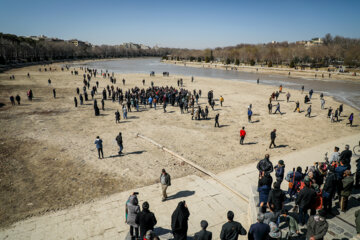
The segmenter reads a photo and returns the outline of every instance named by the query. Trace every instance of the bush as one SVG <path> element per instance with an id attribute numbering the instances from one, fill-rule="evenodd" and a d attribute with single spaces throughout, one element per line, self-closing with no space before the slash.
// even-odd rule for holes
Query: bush
<path id="1" fill-rule="evenodd" d="M 189 59 L 191 63 L 192 62 L 195 60 L 195 57 L 192 56 L 191 55 Z"/>
<path id="2" fill-rule="evenodd" d="M 269 61 L 268 63 L 268 67 L 272 67 L 273 65 L 272 61 Z"/>
<path id="3" fill-rule="evenodd" d="M 176 58 L 177 61 L 180 61 L 180 59 L 178 55 Z"/>
<path id="4" fill-rule="evenodd" d="M 236 59 L 235 61 L 235 65 L 238 65 L 239 67 L 240 63 L 239 59 Z"/>
<path id="5" fill-rule="evenodd" d="M 210 62 L 210 58 L 209 57 L 205 57 L 205 63 L 209 63 Z"/>
<path id="6" fill-rule="evenodd" d="M 231 63 L 229 62 L 231 62 L 229 58 L 227 58 L 225 62 L 226 65 L 227 63 L 227 65 Z"/>
<path id="7" fill-rule="evenodd" d="M 162 60 L 168 60 L 167 57 L 168 56 L 164 56 L 163 55 Z"/>
<path id="8" fill-rule="evenodd" d="M 253 66 L 255 65 L 255 62 L 252 58 L 250 61 L 250 65 Z"/>
<path id="9" fill-rule="evenodd" d="M 291 61 L 289 66 L 290 68 L 294 68 L 295 66 L 295 62 L 293 61 Z"/>
<path id="10" fill-rule="evenodd" d="M 198 62 L 202 62 L 202 61 L 201 57 L 198 57 L 197 60 Z"/>

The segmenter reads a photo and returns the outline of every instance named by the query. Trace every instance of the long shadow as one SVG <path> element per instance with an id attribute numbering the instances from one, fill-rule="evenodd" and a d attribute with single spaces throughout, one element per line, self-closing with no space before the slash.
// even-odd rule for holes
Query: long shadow
<path id="1" fill-rule="evenodd" d="M 139 119 L 139 117 L 135 116 L 131 116 L 127 117 L 127 119 Z"/>
<path id="2" fill-rule="evenodd" d="M 142 150 L 140 151 L 129 152 L 122 154 L 124 155 L 128 155 L 137 154 L 141 154 L 147 151 L 143 150 Z"/>
<path id="3" fill-rule="evenodd" d="M 184 191 L 180 191 L 173 195 L 168 197 L 167 200 L 173 200 L 179 198 L 187 197 L 191 196 L 195 194 L 195 191 L 191 191 L 185 190 Z"/>
<path id="4" fill-rule="evenodd" d="M 260 114 L 253 114 L 253 116 L 260 116 Z"/>
<path id="5" fill-rule="evenodd" d="M 249 143 L 244 143 L 244 145 L 254 145 L 258 143 L 259 142 L 247 142 Z"/>
<path id="6" fill-rule="evenodd" d="M 162 235 L 172 235 L 171 230 L 160 227 L 156 227 L 155 229 L 154 227 L 154 232 L 157 236 L 166 237 Z"/>
<path id="7" fill-rule="evenodd" d="M 353 125 L 350 127 L 358 127 L 360 125 Z"/>
<path id="8" fill-rule="evenodd" d="M 168 111 L 165 113 L 174 113 L 176 111 L 171 110 L 173 111 Z"/>
<path id="9" fill-rule="evenodd" d="M 124 120 L 125 121 L 120 121 L 120 125 L 122 123 L 127 123 L 132 121 L 128 121 Z"/>
<path id="10" fill-rule="evenodd" d="M 82 105 L 86 105 L 89 106 L 94 104 L 84 104 Z"/>
<path id="11" fill-rule="evenodd" d="M 108 116 L 110 114 L 104 114 L 102 113 L 98 116 Z"/>
<path id="12" fill-rule="evenodd" d="M 314 115 L 310 116 L 310 118 L 314 118 L 318 116 L 317 115 Z"/>
<path id="13" fill-rule="evenodd" d="M 229 125 L 220 125 L 220 128 L 231 126 Z"/>
<path id="14" fill-rule="evenodd" d="M 0 108 L 4 106 L 6 105 L 4 103 L 0 103 Z"/>
<path id="15" fill-rule="evenodd" d="M 257 123 L 261 121 L 259 120 L 254 120 L 256 121 L 251 121 L 251 123 Z"/>
<path id="16" fill-rule="evenodd" d="M 274 148 L 284 148 L 290 146 L 288 145 L 278 145 Z"/>

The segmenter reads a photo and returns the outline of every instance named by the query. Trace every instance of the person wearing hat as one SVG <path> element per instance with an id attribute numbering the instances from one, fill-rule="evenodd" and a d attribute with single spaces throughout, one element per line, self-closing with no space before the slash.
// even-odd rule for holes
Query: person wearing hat
<path id="1" fill-rule="evenodd" d="M 326 212 L 322 210 L 320 210 L 319 209 L 318 214 L 311 216 L 310 217 L 307 224 L 307 228 L 306 239 L 313 240 L 323 240 L 325 235 L 326 235 L 328 228 L 328 224 L 326 220 Z"/>
<path id="2" fill-rule="evenodd" d="M 208 222 L 206 220 L 202 220 L 200 223 L 201 228 L 202 230 L 196 233 L 195 232 L 194 239 L 195 240 L 211 240 L 212 238 L 212 232 L 206 230 L 206 229 L 208 226 Z"/>
<path id="3" fill-rule="evenodd" d="M 282 180 L 283 182 L 284 177 L 285 165 L 283 160 L 279 160 L 277 165 L 274 167 L 275 169 L 276 182 L 277 182 L 281 184 Z"/>
<path id="4" fill-rule="evenodd" d="M 306 219 L 308 210 L 311 209 L 313 213 L 313 211 L 312 206 L 316 199 L 317 195 L 315 191 L 315 190 L 310 187 L 310 180 L 305 178 L 304 180 L 305 186 L 299 193 L 297 198 L 296 199 L 296 203 L 299 207 L 299 220 L 301 225 L 305 225 L 306 223 Z"/>
<path id="5" fill-rule="evenodd" d="M 221 230 L 220 237 L 221 240 L 236 240 L 238 239 L 238 235 L 245 235 L 248 233 L 247 232 L 240 223 L 233 220 L 234 216 L 234 214 L 232 211 L 228 211 L 227 216 L 228 222 L 223 225 Z M 262 214 L 262 221 L 264 220 L 264 216 Z"/>
<path id="6" fill-rule="evenodd" d="M 147 231 L 155 229 L 154 228 L 154 227 L 157 223 L 157 221 L 154 214 L 149 210 L 149 204 L 148 202 L 144 202 L 142 205 L 142 211 L 137 214 L 136 217 L 135 222 L 140 228 L 140 235 L 141 239 L 146 235 Z"/>

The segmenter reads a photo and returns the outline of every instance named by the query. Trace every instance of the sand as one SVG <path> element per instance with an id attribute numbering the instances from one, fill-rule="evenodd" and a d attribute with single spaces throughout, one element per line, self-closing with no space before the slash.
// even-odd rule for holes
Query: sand
<path id="1" fill-rule="evenodd" d="M 280 75 L 284 75 L 288 76 L 289 71 L 291 77 L 306 78 L 314 78 L 316 73 L 316 79 L 319 80 L 323 79 L 325 80 L 329 79 L 346 80 L 360 81 L 360 75 L 357 69 L 350 69 L 351 72 L 346 73 L 332 72 L 328 72 L 326 68 L 321 68 L 317 70 L 313 69 L 307 69 L 303 70 L 291 68 L 282 65 L 270 67 L 264 66 L 257 66 L 241 65 L 239 66 L 232 64 L 227 65 L 222 63 L 210 63 L 196 62 L 182 61 L 166 60 L 162 60 L 162 62 L 170 64 L 174 64 L 182 66 L 201 68 L 209 68 L 226 70 L 230 70 L 234 71 L 236 68 L 236 71 L 245 72 L 264 74 Z M 357 76 L 353 76 L 354 72 L 356 72 Z M 329 73 L 332 75 L 329 78 Z M 324 77 L 321 75 L 324 74 Z"/>
<path id="2" fill-rule="evenodd" d="M 359 133 L 359 111 L 344 105 L 344 112 L 340 122 L 332 124 L 326 116 L 327 110 L 321 110 L 319 96 L 315 94 L 312 99 L 313 107 L 312 118 L 305 118 L 305 112 L 294 114 L 295 101 L 300 100 L 301 111 L 307 108 L 303 102 L 304 94 L 291 89 L 291 102 L 287 103 L 285 93 L 280 94 L 279 100 L 283 114 L 268 115 L 267 105 L 270 94 L 278 89 L 272 86 L 259 85 L 228 80 L 196 77 L 192 84 L 189 77 L 177 76 L 164 77 L 160 76 L 152 77 L 142 74 L 115 74 L 118 87 L 127 89 L 136 86 L 142 87 L 142 79 L 146 79 L 146 88 L 152 80 L 157 85 L 177 86 L 177 78 L 184 78 L 184 87 L 191 90 L 200 88 L 203 94 L 200 100 L 200 105 L 205 108 L 208 90 L 214 90 L 214 96 L 217 101 L 221 94 L 225 100 L 222 108 L 216 100 L 215 112 L 210 109 L 210 120 L 193 121 L 190 114 L 181 114 L 179 108 L 168 106 L 166 114 L 159 105 L 157 110 L 141 107 L 141 112 L 128 112 L 129 119 L 116 124 L 114 112 L 121 109 L 117 102 L 105 101 L 105 111 L 100 111 L 102 115 L 95 118 L 92 101 L 87 101 L 84 106 L 74 107 L 73 99 L 76 94 L 76 87 L 82 88 L 82 70 L 77 77 L 66 71 L 62 72 L 59 65 L 52 65 L 57 71 L 50 72 L 39 72 L 37 66 L 13 70 L 0 74 L 0 120 L 1 127 L 0 152 L 0 226 L 3 227 L 26 217 L 88 201 L 118 192 L 158 182 L 161 169 L 165 168 L 173 178 L 199 173 L 140 138 L 136 138 L 136 133 L 140 133 L 154 140 L 212 172 L 217 173 L 259 160 L 267 153 L 272 157 L 315 146 L 318 144 Z M 118 148 L 114 139 L 120 130 L 123 134 L 125 156 L 117 157 Z M 98 159 L 94 141 L 98 135 L 103 139 L 105 159 Z M 278 136 L 276 142 L 279 147 L 274 149 L 268 149 L 270 141 L 270 132 L 276 127 Z M 20 94 L 23 103 L 19 106 L 11 106 L 8 96 Z M 239 146 L 239 131 L 242 126 L 246 127 L 247 135 L 244 146 Z M 98 77 L 91 81 L 92 86 L 99 80 L 101 91 L 111 80 Z M 253 107 L 253 123 L 247 123 L 247 106 L 251 103 Z M 326 96 L 326 107 L 336 108 L 341 104 Z M 346 126 L 347 118 L 352 111 L 355 116 L 354 127 Z M 221 128 L 214 128 L 214 116 L 219 112 Z M 26 91 L 31 88 L 35 97 L 32 102 L 27 100 Z M 56 88 L 58 97 L 53 99 L 52 88 Z M 126 85 L 122 86 L 121 78 L 126 78 Z M 9 75 L 15 75 L 16 80 L 9 80 Z M 100 104 L 101 94 L 97 94 L 96 98 Z M 52 81 L 51 87 L 47 82 L 50 77 Z M 29 71 L 31 78 L 25 76 Z"/>

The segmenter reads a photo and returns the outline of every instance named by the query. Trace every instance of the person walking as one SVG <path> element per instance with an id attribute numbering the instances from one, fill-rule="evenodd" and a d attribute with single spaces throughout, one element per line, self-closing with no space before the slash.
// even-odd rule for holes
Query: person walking
<path id="1" fill-rule="evenodd" d="M 140 208 L 138 204 L 137 194 L 136 193 L 132 193 L 126 203 L 125 218 L 126 219 L 125 221 L 130 227 L 130 235 L 132 240 L 137 240 L 139 237 L 139 225 L 135 223 L 136 218 L 138 213 L 140 212 Z"/>
<path id="2" fill-rule="evenodd" d="M 269 114 L 272 114 L 272 105 L 271 100 L 268 105 L 268 110 Z"/>
<path id="3" fill-rule="evenodd" d="M 98 157 L 100 160 L 100 152 L 103 159 L 104 158 L 103 151 L 103 146 L 102 142 L 103 144 L 102 138 L 101 140 L 99 136 L 97 136 L 95 142 L 96 147 L 98 152 Z"/>
<path id="4" fill-rule="evenodd" d="M 164 170 L 166 169 L 162 169 L 162 172 L 160 176 L 160 180 L 162 191 L 162 201 L 166 201 L 167 197 L 167 193 L 166 192 L 168 187 L 171 186 L 171 178 L 169 174 Z"/>
<path id="5" fill-rule="evenodd" d="M 241 131 L 240 129 L 240 144 L 243 145 L 244 144 L 244 140 L 246 135 L 245 127 L 242 127 Z"/>
<path id="6" fill-rule="evenodd" d="M 104 112 L 105 108 L 104 110 L 105 102 L 103 98 L 101 101 L 102 109 Z"/>
<path id="7" fill-rule="evenodd" d="M 123 147 L 123 143 L 122 134 L 120 131 L 119 134 L 116 138 L 117 139 L 115 139 L 118 145 L 120 150 L 119 150 L 118 154 L 121 155 L 122 153 Z"/>
<path id="8" fill-rule="evenodd" d="M 310 105 L 307 110 L 307 115 L 306 113 L 305 117 L 309 116 L 307 117 L 311 118 L 311 105 Z"/>
<path id="9" fill-rule="evenodd" d="M 354 118 L 353 113 L 351 113 L 348 119 L 349 121 L 350 122 L 345 124 L 347 125 L 351 125 L 349 126 L 352 127 L 353 120 Z"/>
<path id="10" fill-rule="evenodd" d="M 135 221 L 136 224 L 139 225 L 140 229 L 140 238 L 143 239 L 147 232 L 147 231 L 152 230 L 154 230 L 154 226 L 158 223 L 157 222 L 155 215 L 149 210 L 149 204 L 148 202 L 144 202 L 142 205 L 142 211 L 137 214 Z"/>
<path id="11" fill-rule="evenodd" d="M 251 109 L 252 108 L 248 108 L 248 122 L 251 123 L 251 118 L 253 113 Z"/>
<path id="12" fill-rule="evenodd" d="M 223 225 L 221 230 L 220 237 L 221 240 L 236 240 L 238 239 L 238 235 L 245 235 L 248 233 L 247 232 L 240 223 L 233 220 L 234 218 L 234 214 L 232 211 L 228 211 L 227 216 L 228 222 Z"/>
<path id="13" fill-rule="evenodd" d="M 13 107 L 15 104 L 15 100 L 14 96 L 10 96 L 10 100 Z"/>
<path id="14" fill-rule="evenodd" d="M 19 95 L 17 94 L 15 98 L 16 102 L 17 100 L 18 105 L 20 105 L 20 101 L 21 99 Z"/>
<path id="15" fill-rule="evenodd" d="M 280 103 L 277 103 L 275 112 L 274 113 L 275 115 L 278 111 L 279 112 L 281 116 L 282 114 L 280 110 Z"/>
<path id="16" fill-rule="evenodd" d="M 220 128 L 219 123 L 219 114 L 220 113 L 216 114 L 215 119 L 215 128 L 216 126 Z"/>
<path id="17" fill-rule="evenodd" d="M 321 99 L 321 109 L 325 109 L 325 99 L 323 99 L 325 98 Z"/>
<path id="18" fill-rule="evenodd" d="M 115 117 L 116 123 L 120 123 L 120 112 L 117 110 L 115 113 Z"/>
<path id="19" fill-rule="evenodd" d="M 202 220 L 200 223 L 201 228 L 202 230 L 196 233 L 195 232 L 194 239 L 195 240 L 212 240 L 212 232 L 206 230 L 208 225 L 208 222 L 206 220 Z"/>
<path id="20" fill-rule="evenodd" d="M 76 108 L 78 106 L 78 102 L 76 97 L 74 97 L 74 102 Z"/>
<path id="21" fill-rule="evenodd" d="M 251 240 L 267 240 L 270 232 L 270 227 L 269 225 L 264 223 L 264 218 L 265 218 L 263 213 L 258 213 L 257 218 L 257 223 L 252 224 L 250 227 L 248 235 L 248 239 Z"/>
<path id="22" fill-rule="evenodd" d="M 312 88 L 309 92 L 309 99 L 311 99 L 314 91 L 313 90 Z"/>
<path id="23" fill-rule="evenodd" d="M 299 101 L 296 102 L 296 108 L 295 106 L 294 112 L 298 111 L 299 113 L 300 111 L 300 107 L 299 109 L 300 105 Z"/>
<path id="24" fill-rule="evenodd" d="M 272 145 L 273 145 L 275 149 L 276 147 L 275 141 L 276 137 L 276 129 L 274 129 L 271 133 L 270 135 L 271 141 L 269 148 L 271 149 Z"/>
<path id="25" fill-rule="evenodd" d="M 289 91 L 286 95 L 287 99 L 287 101 L 288 103 L 291 95 Z"/>
<path id="26" fill-rule="evenodd" d="M 186 240 L 187 238 L 188 224 L 188 219 L 190 215 L 190 213 L 187 206 L 185 201 L 180 201 L 182 202 L 179 202 L 177 207 L 174 211 L 171 217 L 171 227 L 174 238 L 172 239 L 177 240 Z"/>

